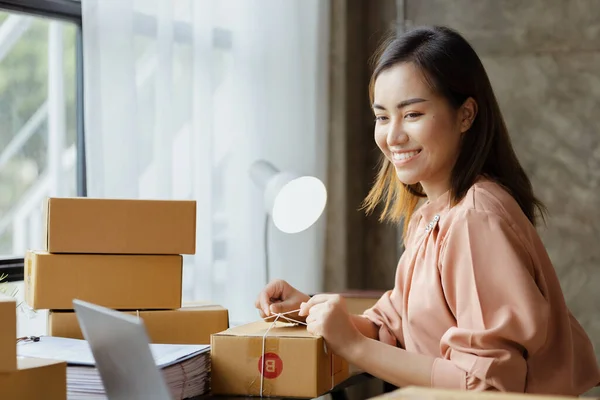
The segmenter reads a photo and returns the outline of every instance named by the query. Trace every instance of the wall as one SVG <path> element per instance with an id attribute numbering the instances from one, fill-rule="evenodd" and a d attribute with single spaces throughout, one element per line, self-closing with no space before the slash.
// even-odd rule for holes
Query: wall
<path id="1" fill-rule="evenodd" d="M 331 0 L 330 83 L 329 151 L 328 158 L 328 198 L 324 281 L 326 291 L 341 291 L 347 289 L 388 289 L 393 287 L 395 270 L 398 259 L 398 238 L 395 226 L 378 222 L 378 213 L 367 217 L 360 207 L 371 186 L 376 173 L 376 166 L 380 153 L 373 139 L 374 118 L 369 104 L 368 85 L 371 72 L 369 60 L 384 36 L 395 31 L 396 13 L 395 0 L 366 1 L 362 0 Z"/>
<path id="2" fill-rule="evenodd" d="M 549 208 L 550 216 L 546 227 L 539 230 L 556 268 L 569 306 L 591 337 L 600 356 L 600 314 L 596 311 L 600 302 L 600 244 L 600 192 L 598 188 L 600 177 L 600 143 L 598 110 L 600 105 L 600 1 L 531 0 L 524 2 L 489 0 L 470 1 L 466 0 L 398 0 L 397 5 L 403 8 L 407 26 L 430 24 L 446 25 L 460 31 L 473 45 L 485 64 L 513 139 L 513 144 L 524 167 L 532 180 L 536 193 Z"/>

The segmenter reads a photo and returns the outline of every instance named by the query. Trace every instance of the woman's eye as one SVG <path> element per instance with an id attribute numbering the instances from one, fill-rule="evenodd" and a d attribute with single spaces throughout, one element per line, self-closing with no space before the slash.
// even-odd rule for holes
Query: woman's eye
<path id="1" fill-rule="evenodd" d="M 422 115 L 422 113 L 414 112 L 412 112 L 405 115 L 405 119 L 409 119 L 416 118 Z"/>
<path id="2" fill-rule="evenodd" d="M 375 119 L 376 122 L 382 122 L 387 120 L 387 117 L 385 116 L 376 116 Z"/>

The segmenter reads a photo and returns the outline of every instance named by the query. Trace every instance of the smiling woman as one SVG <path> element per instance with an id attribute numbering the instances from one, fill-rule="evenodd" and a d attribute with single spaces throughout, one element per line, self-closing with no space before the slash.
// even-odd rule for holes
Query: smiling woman
<path id="1" fill-rule="evenodd" d="M 467 99 L 457 112 L 442 96 L 438 94 L 426 83 L 426 79 L 422 72 L 412 63 L 402 63 L 382 72 L 375 83 L 374 91 L 377 95 L 373 107 L 376 116 L 375 141 L 389 162 L 394 165 L 399 180 L 408 185 L 415 185 L 420 183 L 430 199 L 438 197 L 448 189 L 447 185 L 458 154 L 462 136 L 471 126 L 476 114 L 477 106 L 472 98 Z"/>
<path id="2" fill-rule="evenodd" d="M 370 83 L 370 95 L 376 117 L 375 139 L 383 154 L 381 169 L 376 183 L 365 201 L 366 210 L 371 213 L 381 200 L 386 201 L 382 217 L 397 221 L 403 217 L 408 222 L 420 197 L 434 198 L 450 189 L 453 205 L 458 202 L 481 174 L 487 175 L 508 189 L 530 221 L 536 223 L 536 208 L 543 219 L 547 209 L 534 195 L 531 184 L 515 154 L 498 104 L 486 72 L 477 54 L 462 38 L 441 34 L 446 31 L 442 28 L 435 34 L 416 30 L 401 40 L 391 40 L 383 46 Z M 409 167 L 406 153 L 425 149 L 424 154 Z M 453 52 L 446 52 L 444 46 L 452 46 Z M 404 235 L 408 227 L 405 223 Z"/>
<path id="3" fill-rule="evenodd" d="M 387 205 L 381 217 L 395 220 L 405 216 L 405 251 L 398 266 L 395 287 L 363 316 L 378 327 L 377 340 L 408 351 L 391 353 L 414 367 L 411 372 L 362 359 L 363 354 L 382 354 L 387 351 L 378 344 L 367 342 L 360 353 L 364 370 L 401 385 L 414 384 L 481 390 L 540 392 L 579 395 L 600 382 L 600 375 L 589 338 L 567 308 L 555 271 L 535 228 L 537 209 L 543 217 L 545 208 L 534 196 L 531 184 L 513 151 L 508 132 L 485 70 L 475 51 L 457 32 L 442 27 L 416 29 L 385 44 L 374 71 L 370 94 L 376 119 L 375 140 L 382 152 L 382 166 L 377 181 L 365 202 L 369 212 L 383 199 Z M 414 213 L 419 197 L 427 197 L 427 201 Z M 546 379 L 551 370 L 559 379 Z"/>
<path id="4" fill-rule="evenodd" d="M 382 165 L 376 181 L 364 204 L 369 213 L 381 202 L 385 204 L 381 219 L 405 220 L 404 251 L 397 267 L 395 285 L 362 315 L 349 315 L 343 298 L 338 295 L 319 295 L 309 298 L 281 280 L 268 285 L 261 294 L 257 306 L 266 314 L 300 309 L 298 318 L 305 318 L 309 331 L 322 336 L 333 351 L 361 369 L 396 386 L 414 385 L 461 389 L 580 395 L 600 383 L 600 373 L 589 337 L 568 309 L 554 268 L 535 227 L 537 210 L 543 215 L 545 208 L 535 197 L 529 180 L 514 153 L 504 121 L 485 70 L 478 56 L 466 40 L 453 30 L 441 27 L 427 27 L 413 30 L 385 44 L 376 64 L 371 83 L 371 100 L 376 119 L 374 136 L 382 155 Z M 420 198 L 427 199 L 417 208 Z"/>

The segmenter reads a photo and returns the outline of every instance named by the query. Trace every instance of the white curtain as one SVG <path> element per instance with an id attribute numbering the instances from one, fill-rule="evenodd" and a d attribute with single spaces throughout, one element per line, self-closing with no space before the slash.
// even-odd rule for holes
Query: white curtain
<path id="1" fill-rule="evenodd" d="M 197 199 L 197 253 L 184 259 L 184 300 L 208 300 L 228 307 L 233 324 L 255 320 L 254 299 L 265 283 L 264 210 L 260 191 L 249 178 L 248 168 L 256 159 L 265 159 L 280 168 L 317 176 L 325 181 L 327 156 L 329 0 L 83 0 L 85 122 L 88 196 L 110 198 Z M 272 224 L 269 229 L 269 260 L 271 277 L 281 277 L 307 293 L 322 290 L 325 216 L 304 233 L 292 235 L 280 233 Z"/>

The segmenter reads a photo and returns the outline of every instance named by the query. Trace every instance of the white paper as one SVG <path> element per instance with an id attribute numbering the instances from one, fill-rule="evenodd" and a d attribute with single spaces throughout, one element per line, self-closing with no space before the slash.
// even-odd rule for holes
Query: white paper
<path id="1" fill-rule="evenodd" d="M 106 399 L 104 387 L 99 373 L 95 366 L 92 353 L 87 341 L 83 340 L 42 336 L 39 342 L 20 342 L 17 346 L 17 354 L 21 357 L 34 357 L 66 361 L 68 365 L 67 370 L 67 396 L 68 400 L 87 399 Z M 162 373 L 174 399 L 183 399 L 197 396 L 207 393 L 209 389 L 210 351 L 210 345 L 186 345 L 150 344 L 151 350 L 155 360 Z"/>
<path id="2" fill-rule="evenodd" d="M 88 343 L 84 340 L 58 337 L 42 336 L 38 342 L 25 341 L 17 344 L 17 355 L 25 357 L 33 357 L 65 361 L 70 365 L 74 365 L 95 366 L 94 358 Z M 209 350 L 210 345 L 186 345 L 164 344 L 150 344 L 151 351 L 158 367 L 163 368 Z"/>

